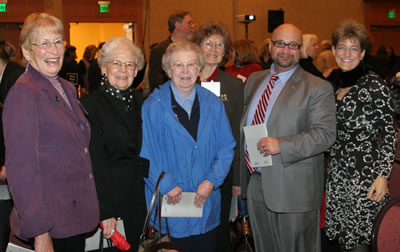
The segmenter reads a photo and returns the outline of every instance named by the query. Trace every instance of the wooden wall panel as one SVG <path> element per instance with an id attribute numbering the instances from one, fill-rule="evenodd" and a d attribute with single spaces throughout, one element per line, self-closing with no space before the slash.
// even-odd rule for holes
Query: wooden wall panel
<path id="1" fill-rule="evenodd" d="M 4 13 L 0 13 L 0 22 L 19 22 L 23 23 L 25 17 L 34 12 L 43 12 L 44 8 L 44 4 L 43 0 L 9 0 L 7 5 L 6 8 L 6 12 Z"/>
<path id="2" fill-rule="evenodd" d="M 366 19 L 366 24 L 369 31 L 371 35 L 372 41 L 372 54 L 375 54 L 376 50 L 382 45 L 391 45 L 394 49 L 398 56 L 400 53 L 400 0 L 368 0 L 366 4 L 366 9 L 365 13 Z M 393 8 L 396 12 L 396 18 L 392 19 L 388 19 L 388 10 Z"/>

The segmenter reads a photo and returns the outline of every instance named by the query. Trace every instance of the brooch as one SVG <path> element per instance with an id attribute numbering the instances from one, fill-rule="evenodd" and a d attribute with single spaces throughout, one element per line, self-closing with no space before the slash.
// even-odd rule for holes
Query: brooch
<path id="1" fill-rule="evenodd" d="M 220 98 L 223 102 L 228 102 L 229 100 L 227 94 L 222 94 L 221 93 Z"/>

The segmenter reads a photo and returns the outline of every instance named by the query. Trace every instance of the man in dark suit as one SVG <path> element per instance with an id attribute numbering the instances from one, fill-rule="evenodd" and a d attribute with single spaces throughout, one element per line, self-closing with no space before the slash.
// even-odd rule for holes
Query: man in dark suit
<path id="1" fill-rule="evenodd" d="M 160 85 L 164 84 L 168 79 L 167 75 L 162 68 L 162 64 L 161 59 L 167 48 L 172 42 L 176 42 L 190 39 L 195 26 L 191 13 L 188 11 L 180 11 L 170 15 L 168 19 L 168 29 L 171 34 L 167 39 L 159 43 L 152 49 L 150 53 L 149 68 L 149 80 L 150 86 L 152 90 Z"/>
<path id="2" fill-rule="evenodd" d="M 263 167 L 251 167 L 251 159 L 248 166 L 245 161 L 246 159 L 243 129 L 241 133 L 241 188 L 243 196 L 247 196 L 249 215 L 257 251 L 280 252 L 306 252 L 321 251 L 320 244 L 319 210 L 321 206 L 323 189 L 323 152 L 335 142 L 336 132 L 335 105 L 333 90 L 329 83 L 306 72 L 298 65 L 302 43 L 302 33 L 297 27 L 291 24 L 283 24 L 275 29 L 272 35 L 272 40 L 269 46 L 273 63 L 270 70 L 253 73 L 249 78 L 244 92 L 244 113 L 242 117 L 241 126 L 254 125 L 255 115 L 259 115 L 259 103 L 272 77 L 276 78 L 268 102 L 265 113 L 259 121 L 266 124 L 269 137 L 261 138 L 257 144 L 257 148 L 264 156 L 271 155 L 272 159 L 272 165 Z M 258 170 L 250 175 L 249 171 L 253 168 Z"/>

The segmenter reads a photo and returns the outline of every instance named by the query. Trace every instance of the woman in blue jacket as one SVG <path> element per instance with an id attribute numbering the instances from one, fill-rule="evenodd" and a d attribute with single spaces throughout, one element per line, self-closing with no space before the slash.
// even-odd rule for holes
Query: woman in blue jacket
<path id="1" fill-rule="evenodd" d="M 161 172 L 165 170 L 165 175 L 160 185 L 161 194 L 167 194 L 169 204 L 176 204 L 181 200 L 182 192 L 195 192 L 196 194 L 193 204 L 197 207 L 204 207 L 202 217 L 197 218 L 177 217 L 168 219 L 168 223 L 172 241 L 177 244 L 185 251 L 215 251 L 216 229 L 220 222 L 221 195 L 219 189 L 229 171 L 234 153 L 235 143 L 222 101 L 212 93 L 199 85 L 194 85 L 204 63 L 204 59 L 200 49 L 195 43 L 185 41 L 171 44 L 164 55 L 162 60 L 163 68 L 171 79 L 154 92 L 145 102 L 142 108 L 143 128 L 143 144 L 141 152 L 141 156 L 150 160 L 150 166 L 149 177 L 146 181 L 146 197 L 148 202 L 153 191 L 156 180 Z M 164 224 L 162 233 L 166 232 Z"/>

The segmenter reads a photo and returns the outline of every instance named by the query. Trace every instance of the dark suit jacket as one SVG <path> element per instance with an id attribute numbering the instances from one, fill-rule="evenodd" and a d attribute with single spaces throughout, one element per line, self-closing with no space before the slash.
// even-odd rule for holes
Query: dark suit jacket
<path id="1" fill-rule="evenodd" d="M 262 169 L 262 186 L 264 194 L 264 199 L 268 208 L 275 212 L 305 212 L 320 209 L 322 201 L 324 165 L 323 152 L 333 144 L 336 138 L 336 112 L 334 94 L 331 84 L 305 71 L 299 66 L 285 85 L 272 109 L 267 125 L 268 136 L 278 138 L 280 145 L 280 153 L 272 156 L 273 165 Z M 245 88 L 244 114 L 240 126 L 244 126 L 251 100 L 258 87 L 269 73 L 269 70 L 252 73 Z M 249 173 L 244 161 L 244 137 L 242 129 L 241 136 L 241 178 L 242 194 L 246 197 Z"/>
<path id="2" fill-rule="evenodd" d="M 161 42 L 152 49 L 150 53 L 149 66 L 149 83 L 151 88 L 154 89 L 168 81 L 169 78 L 165 72 L 162 67 L 162 57 L 165 52 L 167 48 L 172 42 L 171 38 L 169 36 L 169 38 Z"/>
<path id="3" fill-rule="evenodd" d="M 76 90 L 72 84 L 58 77 L 68 99 L 72 109 L 68 105 L 48 79 L 28 64 L 27 70 L 9 91 L 4 107 L 3 120 L 6 151 L 6 163 L 9 186 L 15 205 L 11 217 L 11 228 L 16 235 L 23 238 L 31 238 L 39 235 L 48 232 L 52 238 L 65 238 L 93 230 L 99 222 L 99 213 L 96 192 L 88 149 L 89 145 L 90 128 L 76 97 Z"/>

